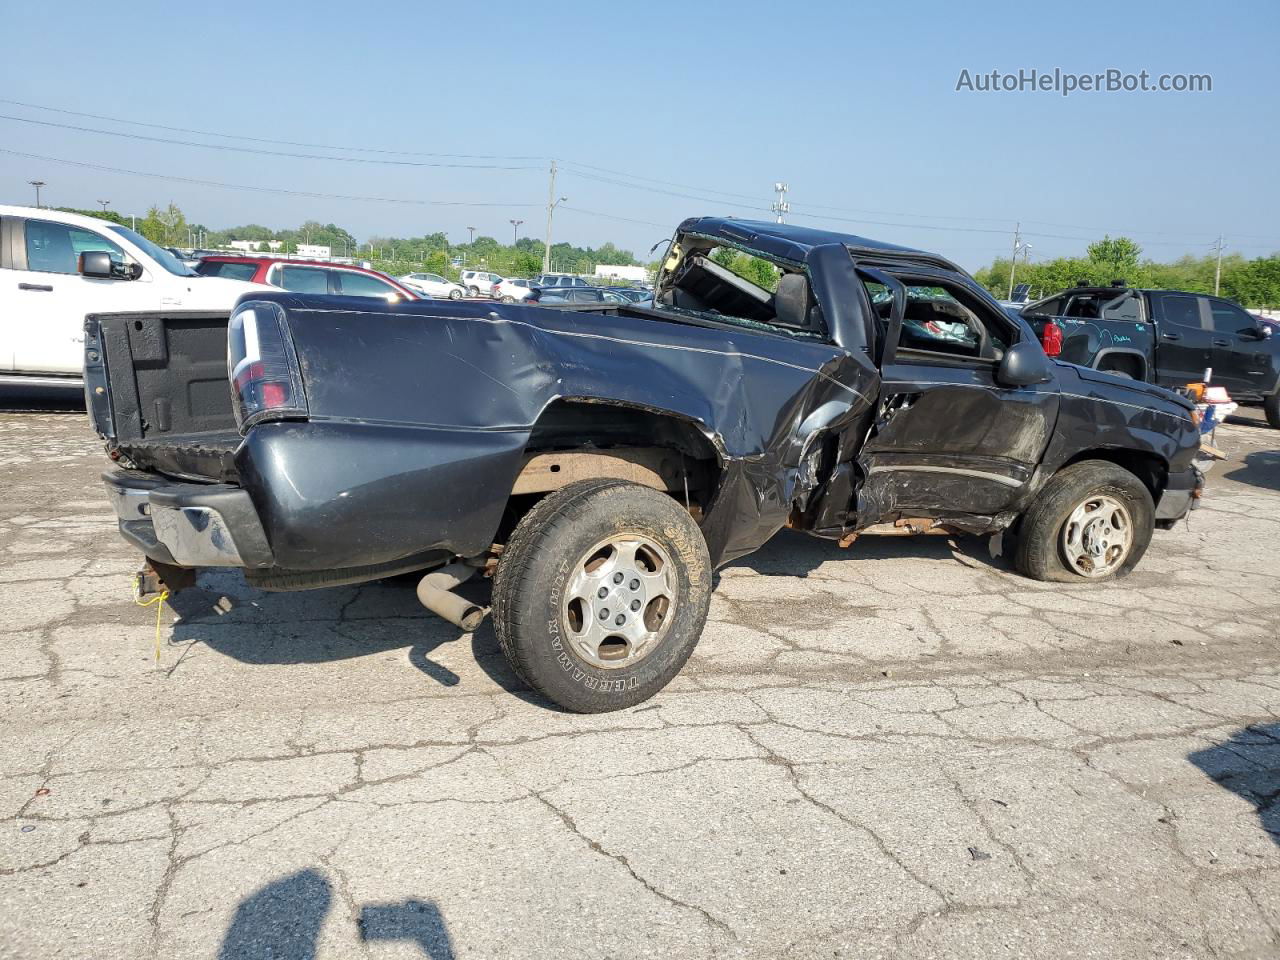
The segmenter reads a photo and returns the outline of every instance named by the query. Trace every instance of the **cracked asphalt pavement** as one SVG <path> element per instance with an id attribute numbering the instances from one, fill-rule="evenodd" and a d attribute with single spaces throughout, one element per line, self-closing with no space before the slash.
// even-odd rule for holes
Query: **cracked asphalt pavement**
<path id="1" fill-rule="evenodd" d="M 1019 578 L 978 539 L 864 539 L 848 549 L 784 532 L 760 553 L 722 570 L 705 636 L 685 672 L 660 696 L 632 710 L 603 716 L 568 716 L 526 691 L 505 664 L 488 625 L 469 636 L 424 613 L 408 580 L 295 594 L 262 594 L 234 575 L 210 575 L 164 610 L 157 664 L 154 609 L 134 606 L 129 586 L 139 561 L 120 539 L 97 477 L 107 463 L 82 414 L 0 413 L 0 644 L 0 956 L 29 958 L 672 957 L 1276 957 L 1280 951 L 1280 666 L 1277 658 L 1280 437 L 1248 411 L 1216 437 L 1232 458 L 1212 473 L 1204 508 L 1156 541 L 1132 577 L 1105 586 L 1055 586 Z"/>

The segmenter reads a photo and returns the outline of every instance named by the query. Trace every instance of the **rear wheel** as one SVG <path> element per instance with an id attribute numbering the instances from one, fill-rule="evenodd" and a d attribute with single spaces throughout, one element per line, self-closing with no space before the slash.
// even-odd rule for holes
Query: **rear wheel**
<path id="1" fill-rule="evenodd" d="M 459 289 L 455 288 L 450 290 L 449 295 L 449 299 L 454 300 L 458 300 L 462 298 L 463 292 Z"/>
<path id="2" fill-rule="evenodd" d="M 501 302 L 505 304 L 510 304 L 515 302 L 515 298 L 509 295 L 501 297 Z"/>
<path id="3" fill-rule="evenodd" d="M 468 289 L 468 295 L 472 297 L 478 297 L 480 292 L 478 287 L 474 286 L 470 286 Z"/>
<path id="4" fill-rule="evenodd" d="M 1263 404 L 1264 411 L 1268 424 L 1273 428 L 1280 429 L 1280 392 L 1264 398 Z"/>
<path id="5" fill-rule="evenodd" d="M 544 498 L 522 520 L 507 543 L 494 578 L 493 607 L 495 633 L 514 670 L 534 688 L 567 709 L 577 712 L 604 712 L 628 707 L 654 696 L 680 671 L 695 646 L 705 623 L 711 588 L 711 566 L 705 542 L 692 517 L 668 496 L 653 489 L 615 479 L 603 478 L 576 482 Z"/>
<path id="6" fill-rule="evenodd" d="M 1014 562 L 1019 571 L 1035 579 L 1063 582 L 1086 580 L 1101 581 L 1126 574 L 1138 563 L 1149 545 L 1154 527 L 1154 503 L 1148 488 L 1130 472 L 1110 462 L 1091 460 L 1068 466 L 1052 478 L 1023 518 Z"/>

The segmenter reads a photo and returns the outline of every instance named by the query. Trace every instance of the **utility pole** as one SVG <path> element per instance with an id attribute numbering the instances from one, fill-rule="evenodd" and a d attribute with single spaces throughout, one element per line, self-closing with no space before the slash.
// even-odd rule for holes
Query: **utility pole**
<path id="1" fill-rule="evenodd" d="M 469 244 L 473 245 L 474 241 L 474 234 L 476 229 L 473 225 L 466 228 L 470 232 Z"/>
<path id="2" fill-rule="evenodd" d="M 544 247 L 543 274 L 550 272 L 550 255 L 552 240 L 552 222 L 554 208 L 559 201 L 555 200 L 555 183 L 557 168 L 556 162 L 553 158 L 550 163 L 547 211 L 547 226 Z"/>
<path id="3" fill-rule="evenodd" d="M 1214 295 L 1218 297 L 1220 289 L 1220 285 L 1222 258 L 1224 243 L 1223 237 L 1220 233 L 1214 245 L 1216 252 L 1216 259 L 1215 278 Z"/>
<path id="4" fill-rule="evenodd" d="M 1006 299 L 1011 301 L 1013 291 L 1016 266 L 1016 259 L 1021 247 L 1020 225 L 1020 221 L 1015 224 L 1015 232 L 1013 240 L 1008 294 Z"/>
<path id="5" fill-rule="evenodd" d="M 42 187 L 46 185 L 45 181 L 34 180 L 29 182 L 35 189 L 36 208 L 41 208 L 42 204 L 41 205 L 40 191 Z"/>
<path id="6" fill-rule="evenodd" d="M 518 227 L 525 222 L 521 219 L 512 219 L 508 221 L 513 227 L 513 246 L 515 245 L 518 239 Z"/>
<path id="7" fill-rule="evenodd" d="M 106 212 L 108 207 L 109 201 L 107 200 L 103 200 L 100 199 L 96 201 L 102 206 L 103 212 Z"/>
<path id="8" fill-rule="evenodd" d="M 785 195 L 789 189 L 787 184 L 783 182 L 775 182 L 774 189 L 778 195 L 778 199 L 771 205 L 771 209 L 776 215 L 776 222 L 780 224 L 784 222 L 784 214 L 789 213 L 789 204 L 785 200 Z"/>

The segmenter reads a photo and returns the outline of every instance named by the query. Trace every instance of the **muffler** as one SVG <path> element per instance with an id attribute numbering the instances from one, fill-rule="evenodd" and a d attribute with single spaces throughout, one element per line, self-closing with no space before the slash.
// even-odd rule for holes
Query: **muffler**
<path id="1" fill-rule="evenodd" d="M 474 603 L 452 591 L 475 574 L 475 569 L 462 563 L 453 563 L 426 574 L 416 588 L 417 597 L 425 608 L 458 627 L 469 632 L 479 627 L 489 610 Z"/>

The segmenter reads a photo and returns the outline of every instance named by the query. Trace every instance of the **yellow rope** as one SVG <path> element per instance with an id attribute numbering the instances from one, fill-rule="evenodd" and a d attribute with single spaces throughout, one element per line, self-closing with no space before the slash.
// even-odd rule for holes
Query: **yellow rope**
<path id="1" fill-rule="evenodd" d="M 141 607 L 156 605 L 156 620 L 154 654 L 156 663 L 160 662 L 161 645 L 162 616 L 165 602 L 169 595 L 168 589 L 164 589 L 157 595 L 145 600 L 139 599 L 136 595 L 134 603 Z M 135 577 L 135 594 L 140 591 L 140 580 Z"/>

